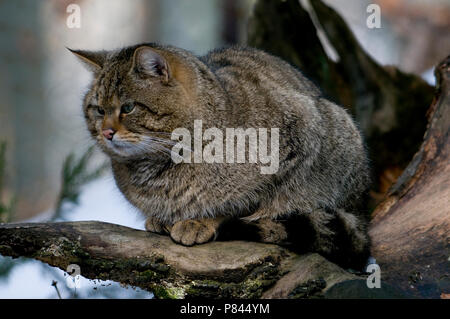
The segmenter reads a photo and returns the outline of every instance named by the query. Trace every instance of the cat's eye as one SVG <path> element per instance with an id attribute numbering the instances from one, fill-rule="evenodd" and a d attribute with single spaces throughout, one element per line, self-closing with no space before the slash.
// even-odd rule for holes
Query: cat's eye
<path id="1" fill-rule="evenodd" d="M 99 107 L 95 108 L 97 109 L 97 112 L 98 114 L 103 116 L 104 114 L 105 116 L 105 110 L 103 108 Z"/>
<path id="2" fill-rule="evenodd" d="M 126 114 L 130 113 L 134 110 L 135 106 L 135 105 L 131 103 L 127 103 L 123 105 L 122 105 L 121 109 L 121 113 Z"/>

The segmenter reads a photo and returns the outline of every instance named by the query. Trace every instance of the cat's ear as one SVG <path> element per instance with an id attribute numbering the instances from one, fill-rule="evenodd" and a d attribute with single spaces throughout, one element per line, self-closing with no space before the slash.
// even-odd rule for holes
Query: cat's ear
<path id="1" fill-rule="evenodd" d="M 77 50 L 73 50 L 69 48 L 67 48 L 67 49 L 80 59 L 87 68 L 91 71 L 95 73 L 99 72 L 102 68 L 106 59 L 106 52 L 104 51 L 91 51 Z"/>
<path id="2" fill-rule="evenodd" d="M 169 66 L 165 58 L 160 54 L 151 48 L 146 46 L 141 46 L 136 49 L 133 56 L 132 69 L 135 72 L 145 77 L 160 77 L 163 83 L 168 83 L 170 76 L 170 71 Z"/>

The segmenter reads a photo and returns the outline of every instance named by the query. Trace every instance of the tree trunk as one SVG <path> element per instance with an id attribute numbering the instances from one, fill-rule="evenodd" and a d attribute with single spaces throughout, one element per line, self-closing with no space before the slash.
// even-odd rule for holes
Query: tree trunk
<path id="1" fill-rule="evenodd" d="M 450 292 L 450 137 L 449 133 L 450 125 L 450 56 L 434 69 L 437 80 L 437 92 L 434 100 L 428 111 L 428 127 L 422 145 L 404 172 L 389 192 L 387 197 L 377 208 L 374 212 L 370 230 L 373 246 L 372 252 L 380 265 L 384 280 L 400 287 L 404 290 L 420 297 L 435 297 L 444 296 Z"/>

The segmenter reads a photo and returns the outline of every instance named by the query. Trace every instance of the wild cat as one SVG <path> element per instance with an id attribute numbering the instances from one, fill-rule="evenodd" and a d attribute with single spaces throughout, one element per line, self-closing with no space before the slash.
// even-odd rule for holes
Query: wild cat
<path id="1" fill-rule="evenodd" d="M 145 43 L 116 50 L 99 52 L 71 50 L 94 74 L 93 80 L 83 102 L 83 109 L 88 129 L 99 146 L 110 158 L 116 184 L 127 199 L 147 217 L 146 229 L 152 232 L 169 234 L 175 242 L 188 246 L 214 241 L 223 229 L 233 238 L 242 238 L 242 229 L 253 229 L 260 241 L 284 244 L 310 251 L 315 251 L 349 264 L 362 262 L 368 254 L 369 242 L 366 231 L 367 215 L 361 207 L 370 182 L 368 162 L 362 138 L 352 119 L 343 108 L 324 98 L 319 89 L 297 70 L 279 58 L 258 50 L 246 47 L 232 47 L 213 51 L 200 58 L 184 49 L 152 43 Z M 277 171 L 271 174 L 262 174 L 260 162 L 231 163 L 174 162 L 171 150 L 176 142 L 171 134 L 179 127 L 193 132 L 195 121 L 201 121 L 203 133 L 209 128 L 277 128 L 279 133 Z"/>

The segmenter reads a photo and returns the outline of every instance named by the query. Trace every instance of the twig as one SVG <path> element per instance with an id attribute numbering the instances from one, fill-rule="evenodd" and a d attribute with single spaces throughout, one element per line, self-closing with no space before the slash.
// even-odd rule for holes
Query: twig
<path id="1" fill-rule="evenodd" d="M 59 290 L 57 286 L 57 281 L 53 280 L 52 282 L 52 286 L 56 288 L 55 289 L 60 300 L 61 299 L 63 298 L 61 296 Z"/>

